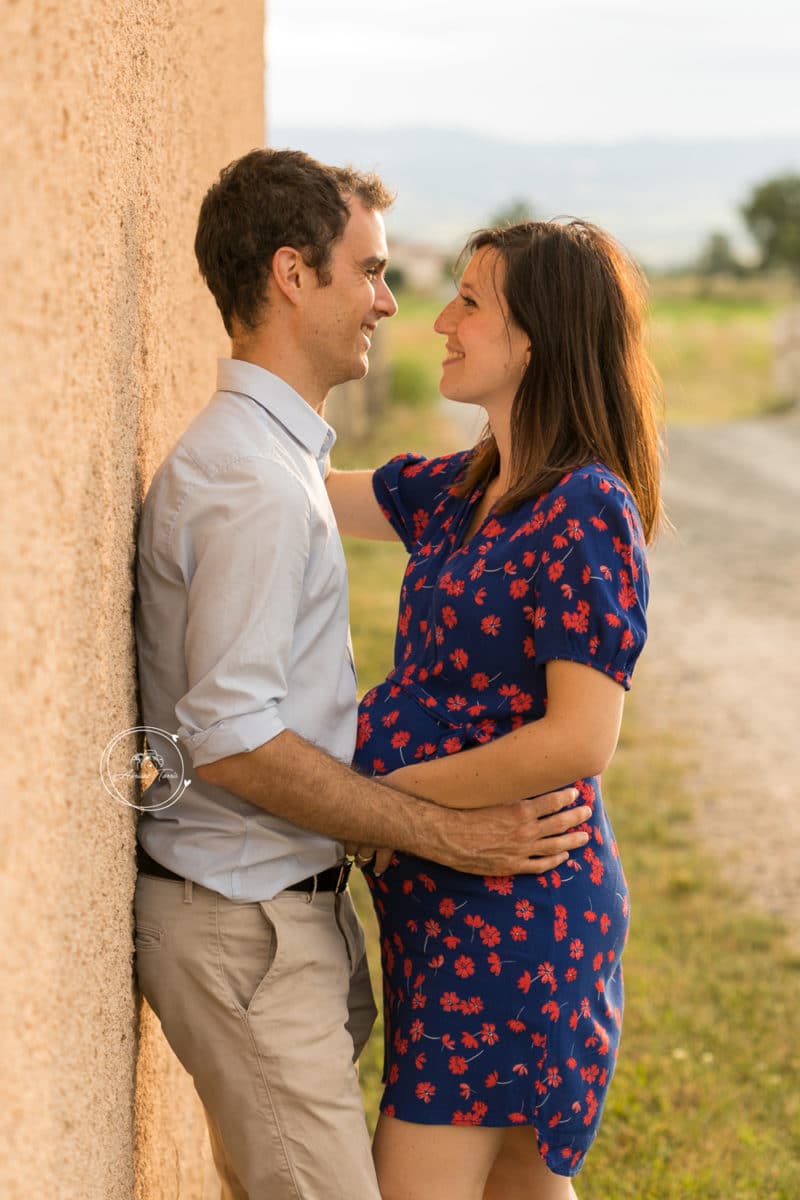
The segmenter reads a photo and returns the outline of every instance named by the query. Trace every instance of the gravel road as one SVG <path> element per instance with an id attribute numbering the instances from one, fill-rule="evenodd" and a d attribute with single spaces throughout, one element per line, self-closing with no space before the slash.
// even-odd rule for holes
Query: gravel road
<path id="1" fill-rule="evenodd" d="M 800 412 L 716 427 L 687 427 L 671 430 L 665 492 L 668 510 L 676 531 L 661 537 L 652 554 L 653 591 L 650 612 L 650 637 L 639 678 L 640 696 L 650 720 L 685 731 L 699 762 L 696 778 L 696 822 L 700 834 L 744 897 L 787 920 L 795 944 L 800 944 L 800 539 Z"/>

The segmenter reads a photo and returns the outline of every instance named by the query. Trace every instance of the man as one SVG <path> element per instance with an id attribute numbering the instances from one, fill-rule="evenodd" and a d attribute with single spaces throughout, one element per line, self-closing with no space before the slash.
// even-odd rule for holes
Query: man
<path id="1" fill-rule="evenodd" d="M 370 341 L 378 322 L 397 310 L 384 278 L 387 255 L 382 213 L 391 199 L 378 178 L 324 166 L 298 152 L 256 150 L 226 168 L 203 202 L 196 240 L 197 258 L 232 340 L 232 358 L 220 362 L 217 392 L 161 466 L 145 500 L 139 537 L 137 638 L 144 724 L 178 731 L 193 760 L 193 782 L 175 806 L 142 815 L 136 907 L 137 965 L 140 985 L 202 1098 L 225 1200 L 379 1200 L 353 1063 L 375 1019 L 362 936 L 347 890 L 342 844 L 396 847 L 475 873 L 496 874 L 549 869 L 586 836 L 567 832 L 587 811 L 557 812 L 575 793 L 477 813 L 446 811 L 357 775 L 349 767 L 356 735 L 356 692 L 349 637 L 345 561 L 323 480 L 334 434 L 321 415 L 331 386 L 366 374 Z"/>

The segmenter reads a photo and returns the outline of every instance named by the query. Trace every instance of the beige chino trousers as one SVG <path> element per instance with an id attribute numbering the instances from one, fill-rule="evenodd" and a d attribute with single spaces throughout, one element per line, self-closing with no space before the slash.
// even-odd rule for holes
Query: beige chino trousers
<path id="1" fill-rule="evenodd" d="M 166 1039 L 193 1079 L 206 1113 L 215 1163 L 222 1183 L 222 1200 L 380 1200 L 354 1065 L 376 1017 L 365 957 L 364 937 L 349 894 L 282 892 L 271 901 L 239 904 L 198 885 L 139 874 L 135 895 L 136 961 L 140 988 L 161 1022 Z"/>

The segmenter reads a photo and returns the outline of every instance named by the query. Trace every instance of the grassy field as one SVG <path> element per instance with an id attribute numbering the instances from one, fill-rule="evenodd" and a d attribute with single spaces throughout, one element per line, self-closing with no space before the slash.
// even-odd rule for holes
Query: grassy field
<path id="1" fill-rule="evenodd" d="M 657 279 L 652 285 L 650 335 L 651 353 L 664 382 L 667 419 L 669 423 L 713 422 L 752 416 L 782 408 L 782 399 L 775 394 L 772 373 L 773 321 L 790 298 L 783 290 L 772 294 L 768 289 L 743 285 L 731 291 L 701 294 L 696 283 L 687 280 Z M 399 294 L 400 311 L 388 327 L 391 355 L 401 372 L 413 370 L 420 390 L 436 396 L 443 341 L 431 328 L 444 299 Z"/>

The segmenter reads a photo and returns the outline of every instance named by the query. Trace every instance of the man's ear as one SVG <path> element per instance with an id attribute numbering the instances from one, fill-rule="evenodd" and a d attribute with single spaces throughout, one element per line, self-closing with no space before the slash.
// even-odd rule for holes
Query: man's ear
<path id="1" fill-rule="evenodd" d="M 293 247 L 285 246 L 279 248 L 272 257 L 272 279 L 275 285 L 292 305 L 297 305 L 301 301 L 303 292 L 308 289 L 311 270 L 305 262 L 300 251 Z"/>

